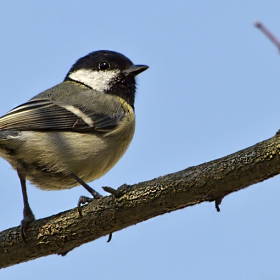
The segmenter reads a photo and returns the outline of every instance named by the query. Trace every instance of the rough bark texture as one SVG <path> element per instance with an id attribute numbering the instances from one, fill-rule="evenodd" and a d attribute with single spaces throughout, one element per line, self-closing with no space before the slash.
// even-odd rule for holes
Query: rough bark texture
<path id="1" fill-rule="evenodd" d="M 47 218 L 32 222 L 27 232 L 26 243 L 20 236 L 19 227 L 11 228 L 0 233 L 0 268 L 23 262 L 52 254 L 64 254 L 80 245 L 94 240 L 100 237 L 146 220 L 153 217 L 202 202 L 215 200 L 219 203 L 224 196 L 232 192 L 239 190 L 277 175 L 280 171 L 280 135 L 275 135 L 274 137 L 243 150 L 222 158 L 148 181 L 129 186 L 123 185 L 118 189 L 122 194 L 121 198 L 116 198 L 111 195 L 95 201 L 83 207 L 83 218 L 80 217 L 76 208 Z"/>

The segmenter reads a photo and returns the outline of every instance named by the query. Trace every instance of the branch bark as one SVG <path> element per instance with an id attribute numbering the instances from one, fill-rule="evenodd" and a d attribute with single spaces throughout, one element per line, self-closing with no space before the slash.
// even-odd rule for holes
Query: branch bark
<path id="1" fill-rule="evenodd" d="M 27 231 L 26 243 L 20 236 L 19 226 L 0 232 L 0 268 L 2 268 L 52 254 L 64 255 L 76 247 L 101 237 L 162 214 L 203 202 L 216 201 L 217 208 L 223 197 L 234 192 L 277 175 L 280 171 L 280 136 L 278 132 L 274 137 L 225 157 L 177 172 L 148 181 L 129 186 L 124 184 L 118 190 L 122 195 L 119 199 L 111 195 L 94 201 L 83 207 L 83 218 L 79 216 L 77 208 L 46 218 L 34 221 Z"/>

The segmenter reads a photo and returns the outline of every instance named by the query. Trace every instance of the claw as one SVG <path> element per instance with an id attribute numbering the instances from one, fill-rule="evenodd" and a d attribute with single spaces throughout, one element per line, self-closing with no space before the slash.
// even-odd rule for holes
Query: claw
<path id="1" fill-rule="evenodd" d="M 93 200 L 93 198 L 85 197 L 87 196 L 80 196 L 80 197 L 78 201 L 77 206 L 80 217 L 82 217 L 82 211 L 81 206 L 86 203 L 92 202 Z"/>
<path id="2" fill-rule="evenodd" d="M 92 194 L 93 198 L 91 198 L 84 196 L 80 196 L 79 200 L 78 201 L 77 206 L 80 217 L 82 217 L 82 208 L 81 206 L 86 203 L 89 203 L 93 201 L 93 199 L 99 199 L 103 197 L 102 195 L 97 192 L 93 189 L 80 178 L 76 175 L 74 173 L 70 173 L 71 176 L 79 183 L 89 192 Z M 112 238 L 112 233 L 110 233 L 107 242 L 110 242 Z M 104 187 L 107 188 L 110 190 L 115 190 L 113 189 L 108 187 Z M 116 189 L 115 192 L 117 192 Z"/>
<path id="3" fill-rule="evenodd" d="M 27 215 L 23 217 L 25 218 L 21 221 L 20 227 L 20 230 L 21 236 L 24 242 L 26 242 L 26 229 L 27 229 L 29 224 L 36 219 L 35 218 L 35 217 L 33 213 L 32 212 Z"/>

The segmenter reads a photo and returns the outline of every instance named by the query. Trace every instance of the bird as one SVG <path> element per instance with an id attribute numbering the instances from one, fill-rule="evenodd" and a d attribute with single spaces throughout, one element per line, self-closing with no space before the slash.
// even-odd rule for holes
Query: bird
<path id="1" fill-rule="evenodd" d="M 79 213 L 81 205 L 102 196 L 90 187 L 87 183 L 99 178 L 105 174 L 116 164 L 126 151 L 132 140 L 135 129 L 135 115 L 134 108 L 136 88 L 136 76 L 150 67 L 146 65 L 137 65 L 121 53 L 107 50 L 101 50 L 92 52 L 76 61 L 70 69 L 63 81 L 55 86 L 40 93 L 24 103 L 16 107 L 0 118 L 0 157 L 8 161 L 18 175 L 21 185 L 23 200 L 23 218 L 20 224 L 21 237 L 25 238 L 26 230 L 35 217 L 31 209 L 27 196 L 26 179 L 41 190 L 62 190 L 81 185 L 89 191 L 93 198 L 81 196 L 78 202 Z"/>

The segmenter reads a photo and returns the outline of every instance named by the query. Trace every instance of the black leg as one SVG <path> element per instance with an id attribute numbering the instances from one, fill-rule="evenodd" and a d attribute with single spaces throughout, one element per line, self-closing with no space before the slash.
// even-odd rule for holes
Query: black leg
<path id="1" fill-rule="evenodd" d="M 82 217 L 82 210 L 81 208 L 82 204 L 88 203 L 92 201 L 94 200 L 92 199 L 99 199 L 103 197 L 102 195 L 97 192 L 84 182 L 83 180 L 73 173 L 70 173 L 71 176 L 79 183 L 89 192 L 92 194 L 93 198 L 91 198 L 84 196 L 80 196 L 80 197 L 77 204 L 78 211 L 80 216 Z M 107 242 L 110 242 L 112 238 L 112 233 L 110 233 Z"/>
<path id="2" fill-rule="evenodd" d="M 34 221 L 35 219 L 35 217 L 29 205 L 26 187 L 26 182 L 25 175 L 19 171 L 18 170 L 18 175 L 20 180 L 22 191 L 24 207 L 23 210 L 23 219 L 21 222 L 20 229 L 23 240 L 25 240 L 25 235 L 26 237 L 25 231 L 27 228 L 30 222 Z"/>
<path id="3" fill-rule="evenodd" d="M 91 202 L 94 199 L 98 199 L 102 198 L 102 195 L 97 192 L 89 186 L 81 179 L 76 175 L 74 173 L 70 173 L 71 176 L 87 190 L 93 197 L 94 198 L 90 198 L 85 196 L 81 196 L 78 201 L 77 205 L 78 211 L 80 215 L 81 216 L 82 216 L 82 212 L 81 207 L 83 204 Z"/>
<path id="4" fill-rule="evenodd" d="M 97 192 L 88 185 L 81 179 L 76 175 L 74 173 L 70 173 L 71 176 L 79 183 L 89 192 L 90 192 L 95 199 L 98 199 L 102 197 L 102 195 Z"/>

